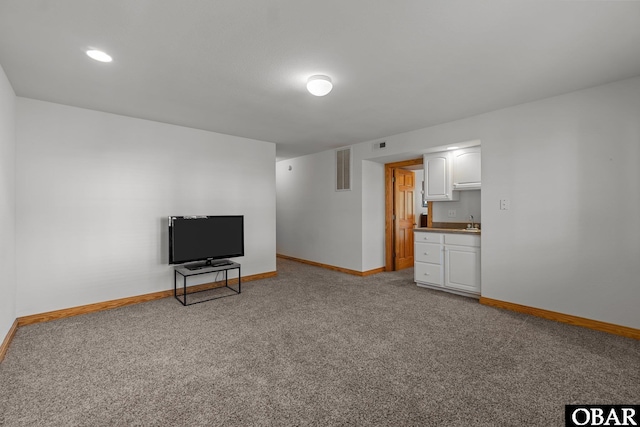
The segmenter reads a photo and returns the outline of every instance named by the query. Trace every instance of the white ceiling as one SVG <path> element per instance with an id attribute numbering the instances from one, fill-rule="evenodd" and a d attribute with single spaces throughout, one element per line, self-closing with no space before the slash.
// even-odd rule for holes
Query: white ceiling
<path id="1" fill-rule="evenodd" d="M 28 0 L 0 0 L 0 61 L 17 95 L 21 96 L 273 142 L 277 143 L 277 157 L 281 159 L 379 138 L 612 81 L 640 75 L 640 1 L 407 0 L 383 1 L 361 0 Z M 314 74 L 328 74 L 334 81 L 334 91 L 324 98 L 314 97 L 305 91 L 306 78 Z M 115 58 L 107 65 L 90 60 L 83 52 L 89 48 L 103 49 Z"/>

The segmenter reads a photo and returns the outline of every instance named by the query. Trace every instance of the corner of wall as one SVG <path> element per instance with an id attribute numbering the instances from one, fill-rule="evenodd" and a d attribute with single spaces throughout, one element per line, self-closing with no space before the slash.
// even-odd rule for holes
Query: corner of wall
<path id="1" fill-rule="evenodd" d="M 16 271 L 16 183 L 16 95 L 4 71 L 0 65 L 0 208 L 0 236 L 3 236 L 0 240 L 0 270 L 3 274 L 0 280 L 0 294 L 4 297 L 0 298 L 0 337 L 9 336 L 16 318 L 16 296 L 17 292 Z"/>

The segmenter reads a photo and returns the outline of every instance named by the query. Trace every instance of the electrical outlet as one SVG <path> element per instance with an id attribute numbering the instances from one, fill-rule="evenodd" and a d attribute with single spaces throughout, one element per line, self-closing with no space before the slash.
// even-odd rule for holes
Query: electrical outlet
<path id="1" fill-rule="evenodd" d="M 452 209 L 448 210 L 448 217 L 451 218 L 455 218 L 456 216 L 456 211 L 455 209 Z"/>
<path id="2" fill-rule="evenodd" d="M 510 200 L 506 199 L 501 199 L 500 202 L 500 210 L 509 210 L 510 208 Z"/>

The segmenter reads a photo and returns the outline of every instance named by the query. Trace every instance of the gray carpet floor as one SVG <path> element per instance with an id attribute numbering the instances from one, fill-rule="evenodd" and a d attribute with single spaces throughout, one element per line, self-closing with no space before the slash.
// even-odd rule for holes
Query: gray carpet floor
<path id="1" fill-rule="evenodd" d="M 640 341 L 630 339 L 479 305 L 476 300 L 416 287 L 412 280 L 412 269 L 362 278 L 279 259 L 278 277 L 246 283 L 240 295 L 185 307 L 171 298 L 19 328 L 0 370 L 0 426 L 285 426 L 292 425 L 475 426 L 564 426 L 564 404 L 640 404 Z"/>

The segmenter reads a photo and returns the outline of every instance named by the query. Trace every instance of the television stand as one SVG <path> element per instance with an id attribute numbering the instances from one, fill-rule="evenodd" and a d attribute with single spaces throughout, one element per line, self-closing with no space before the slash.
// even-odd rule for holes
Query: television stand
<path id="1" fill-rule="evenodd" d="M 228 260 L 221 260 L 216 262 L 202 265 L 186 265 L 174 267 L 174 297 L 184 306 L 195 304 L 234 295 L 241 293 L 241 264 Z M 187 295 L 217 289 L 208 287 L 198 290 L 199 286 L 194 286 L 195 290 L 187 293 L 187 277 L 218 272 L 224 272 L 225 287 L 234 292 L 226 295 L 220 295 L 210 298 L 189 303 L 187 303 Z M 228 271 L 238 269 L 238 285 L 237 290 L 229 286 Z M 177 276 L 179 273 L 183 278 L 182 294 L 178 294 Z M 178 298 L 182 295 L 182 299 Z"/>

